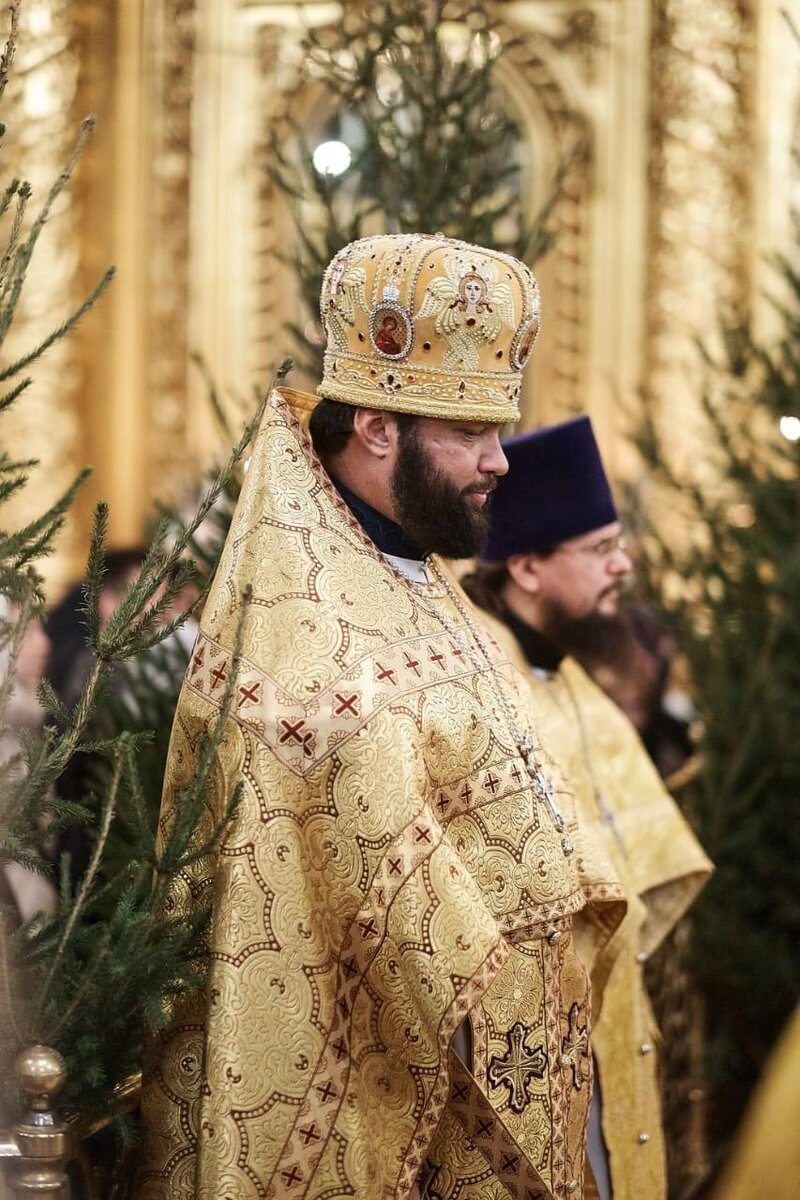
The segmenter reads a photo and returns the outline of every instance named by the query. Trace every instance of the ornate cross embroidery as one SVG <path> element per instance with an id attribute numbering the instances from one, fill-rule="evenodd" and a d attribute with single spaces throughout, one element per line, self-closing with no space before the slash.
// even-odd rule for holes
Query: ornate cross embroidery
<path id="1" fill-rule="evenodd" d="M 428 648 L 431 652 L 429 657 L 429 661 L 439 666 L 441 670 L 445 671 L 444 660 L 444 655 L 439 652 L 434 652 L 433 648 L 429 644 Z"/>
<path id="2" fill-rule="evenodd" d="M 296 743 L 302 746 L 303 752 L 309 758 L 313 753 L 314 732 L 310 730 L 304 731 L 305 719 L 299 719 L 292 723 L 287 718 L 281 718 L 278 725 L 282 727 L 278 740 L 280 744 Z"/>
<path id="3" fill-rule="evenodd" d="M 334 716 L 346 715 L 359 716 L 358 705 L 359 697 L 357 693 L 348 694 L 335 692 L 333 697 L 337 703 L 334 708 Z"/>
<path id="4" fill-rule="evenodd" d="M 227 679 L 227 672 L 225 663 L 223 662 L 214 668 L 211 673 L 211 685 L 212 691 Z"/>
<path id="5" fill-rule="evenodd" d="M 521 1113 L 532 1099 L 528 1089 L 529 1082 L 532 1076 L 540 1080 L 544 1077 L 547 1061 L 542 1044 L 532 1048 L 527 1045 L 528 1031 L 521 1022 L 516 1022 L 507 1034 L 509 1049 L 504 1058 L 493 1057 L 488 1066 L 488 1078 L 493 1087 L 498 1087 L 502 1084 L 508 1087 L 510 1094 L 509 1104 L 514 1113 Z"/>
<path id="6" fill-rule="evenodd" d="M 258 703 L 260 699 L 261 684 L 257 682 L 248 686 L 244 685 L 239 685 L 239 693 L 238 706 L 240 707 L 247 703 Z"/>
<path id="7" fill-rule="evenodd" d="M 589 1063 L 589 1041 L 586 1021 L 580 1026 L 581 1007 L 577 1002 L 572 1004 L 568 1016 L 568 1029 L 562 1043 L 560 1065 L 565 1068 L 571 1068 L 573 1076 L 573 1086 L 579 1092 L 582 1088 L 584 1080 L 588 1080 L 590 1072 Z"/>

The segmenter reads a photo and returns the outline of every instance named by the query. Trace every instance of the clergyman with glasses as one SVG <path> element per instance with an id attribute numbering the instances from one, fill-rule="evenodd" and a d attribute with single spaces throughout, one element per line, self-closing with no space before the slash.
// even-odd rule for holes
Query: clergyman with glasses
<path id="1" fill-rule="evenodd" d="M 584 416 L 504 442 L 509 468 L 493 495 L 489 537 L 480 566 L 461 582 L 474 602 L 498 619 L 492 624 L 498 637 L 505 637 L 532 689 L 539 735 L 560 763 L 574 791 L 580 821 L 592 843 L 600 843 L 622 881 L 629 904 L 623 925 L 593 969 L 604 1006 L 594 1017 L 591 1042 L 596 1072 L 586 1149 L 592 1177 L 584 1195 L 605 1200 L 664 1200 L 666 1193 L 665 1153 L 659 1098 L 657 1059 L 658 1034 L 644 983 L 643 965 L 699 892 L 710 872 L 710 863 L 658 775 L 631 722 L 582 669 L 576 658 L 617 614 L 622 586 L 633 568 L 589 417 Z"/>

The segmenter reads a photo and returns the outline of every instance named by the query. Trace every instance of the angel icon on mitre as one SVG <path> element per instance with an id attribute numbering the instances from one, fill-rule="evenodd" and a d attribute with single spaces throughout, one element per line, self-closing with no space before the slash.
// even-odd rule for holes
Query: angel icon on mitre
<path id="1" fill-rule="evenodd" d="M 507 283 L 498 281 L 496 265 L 489 259 L 481 260 L 480 270 L 462 255 L 450 253 L 443 258 L 446 275 L 432 279 L 428 284 L 415 320 L 419 321 L 433 316 L 436 333 L 443 338 L 447 346 L 442 365 L 445 369 L 463 368 L 472 371 L 478 369 L 481 344 L 495 342 L 505 324 L 513 328 L 516 323 L 513 293 Z"/>
<path id="2" fill-rule="evenodd" d="M 353 327 L 358 309 L 366 311 L 366 273 L 363 267 L 351 263 L 349 254 L 346 249 L 336 257 L 331 265 L 321 298 L 322 320 L 329 337 L 338 349 L 345 350 L 348 344 L 348 327 Z"/>

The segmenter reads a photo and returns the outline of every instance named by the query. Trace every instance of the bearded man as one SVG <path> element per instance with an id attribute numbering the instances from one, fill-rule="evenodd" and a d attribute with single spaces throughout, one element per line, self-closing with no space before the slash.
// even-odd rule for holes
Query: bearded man
<path id="1" fill-rule="evenodd" d="M 504 443 L 510 469 L 495 493 L 484 563 L 462 582 L 473 600 L 505 624 L 521 667 L 528 674 L 541 738 L 561 762 L 575 793 L 580 820 L 593 840 L 602 842 L 622 881 L 629 902 L 625 921 L 614 939 L 615 957 L 604 959 L 609 974 L 599 1016 L 595 1013 L 592 1047 L 599 1075 L 590 1123 L 588 1151 L 596 1192 L 604 1200 L 663 1200 L 666 1194 L 665 1160 L 655 1051 L 658 1035 L 643 979 L 643 964 L 682 915 L 709 875 L 710 863 L 666 790 L 629 720 L 589 678 L 569 652 L 586 649 L 617 614 L 621 588 L 632 566 L 589 418 L 584 416 Z"/>
<path id="2" fill-rule="evenodd" d="M 230 672 L 244 589 L 249 589 L 232 710 L 227 720 L 208 820 L 216 819 L 237 780 L 243 785 L 239 807 L 218 851 L 202 860 L 175 905 L 213 894 L 210 965 L 204 993 L 180 998 L 152 1053 L 143 1100 L 146 1140 L 138 1195 L 143 1198 L 395 1198 L 562 1200 L 582 1195 L 585 1124 L 590 1084 L 586 972 L 573 946 L 572 919 L 591 901 L 598 915 L 589 938 L 598 953 L 624 908 L 613 873 L 580 843 L 569 794 L 534 737 L 527 691 L 437 556 L 475 555 L 487 535 L 487 497 L 506 468 L 498 428 L 517 418 L 521 373 L 539 323 L 538 289 L 527 267 L 507 256 L 434 235 L 367 238 L 343 248 L 326 271 L 320 304 L 327 341 L 320 403 L 283 388 L 271 397 L 204 615 L 175 720 L 161 819 L 168 828 L 176 794 L 195 771 L 200 737 L 214 722 Z M 479 277 L 487 303 L 474 313 L 458 304 L 459 284 Z M 398 350 L 382 349 L 377 336 L 391 312 Z M 312 409 L 310 445 L 295 414 Z"/>

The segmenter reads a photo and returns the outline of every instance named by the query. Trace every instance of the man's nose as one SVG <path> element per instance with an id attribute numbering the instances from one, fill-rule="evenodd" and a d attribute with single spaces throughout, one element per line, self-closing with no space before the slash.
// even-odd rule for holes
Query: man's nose
<path id="1" fill-rule="evenodd" d="M 508 468 L 508 461 L 501 445 L 499 431 L 494 431 L 491 435 L 479 462 L 479 468 L 483 473 L 498 476 L 506 475 Z"/>
<path id="2" fill-rule="evenodd" d="M 633 568 L 632 560 L 624 547 L 620 545 L 616 545 L 608 561 L 608 568 L 615 576 L 624 576 L 630 573 Z"/>

